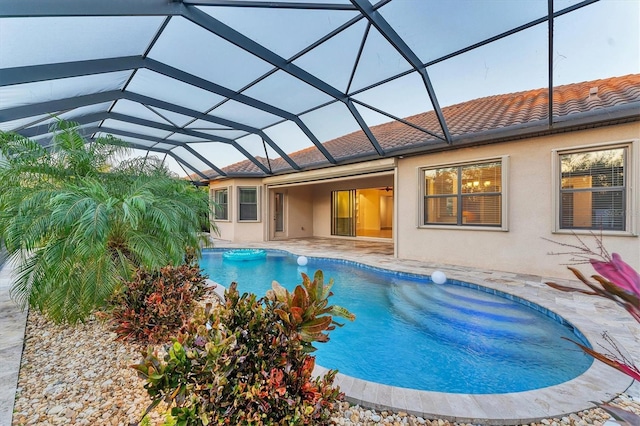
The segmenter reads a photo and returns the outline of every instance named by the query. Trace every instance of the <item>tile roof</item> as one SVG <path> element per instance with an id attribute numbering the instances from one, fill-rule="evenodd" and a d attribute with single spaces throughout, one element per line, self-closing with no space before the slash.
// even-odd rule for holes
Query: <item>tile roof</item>
<path id="1" fill-rule="evenodd" d="M 544 88 L 514 93 L 497 95 L 472 100 L 441 108 L 451 135 L 456 142 L 467 137 L 487 132 L 493 133 L 485 139 L 490 140 L 500 135 L 495 131 L 512 129 L 517 126 L 523 126 L 548 123 L 548 90 Z M 613 108 L 620 105 L 640 102 L 640 73 L 624 76 L 571 84 L 555 87 L 553 93 L 554 106 L 553 113 L 554 118 L 571 119 L 571 115 Z M 418 149 L 443 143 L 443 136 L 434 111 L 428 111 L 404 119 L 409 125 L 399 121 L 394 121 L 371 127 L 372 132 L 386 153 L 409 148 Z M 368 159 L 378 155 L 363 131 L 357 131 L 322 143 L 328 151 L 337 161 L 362 157 Z M 313 146 L 288 155 L 299 165 L 306 168 L 329 164 L 317 147 Z M 224 173 L 262 175 L 261 170 L 248 159 L 223 168 Z M 275 172 L 293 171 L 292 167 L 281 158 L 270 159 L 271 169 Z M 267 158 L 257 157 L 260 162 L 268 167 Z M 214 171 L 204 172 L 213 178 L 218 176 Z M 633 113 L 640 118 L 640 107 Z"/>

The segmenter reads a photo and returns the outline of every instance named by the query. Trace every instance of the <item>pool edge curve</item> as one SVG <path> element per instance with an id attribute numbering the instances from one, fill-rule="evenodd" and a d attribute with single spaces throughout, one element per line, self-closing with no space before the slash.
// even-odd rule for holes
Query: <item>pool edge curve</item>
<path id="1" fill-rule="evenodd" d="M 459 422 L 492 425 L 528 424 L 547 418 L 560 418 L 572 413 L 594 408 L 593 401 L 602 402 L 609 401 L 627 390 L 633 382 L 631 378 L 595 360 L 588 369 L 580 375 L 566 382 L 543 388 L 521 392 L 494 394 L 463 394 L 416 390 L 375 383 L 338 373 L 334 382 L 345 394 L 348 402 L 372 409 L 401 412 L 425 418 L 435 418 Z M 574 326 L 593 347 L 605 342 L 601 335 L 605 329 L 610 330 L 615 321 L 607 322 L 606 326 L 593 321 L 591 317 L 567 304 L 556 303 L 556 294 L 542 283 L 526 282 L 514 285 L 499 279 L 480 279 L 471 281 L 453 271 L 447 271 L 449 278 L 510 294 L 538 305 L 556 314 Z M 295 253 L 286 249 L 279 248 L 275 250 L 286 252 L 292 255 L 304 255 L 313 258 L 344 260 L 372 268 L 409 274 L 428 275 L 424 272 L 416 272 L 397 264 L 392 270 L 376 264 L 368 264 L 365 259 L 341 259 L 330 256 L 305 253 Z M 617 339 L 621 333 L 632 334 L 623 327 L 616 327 L 614 334 Z M 314 374 L 320 375 L 329 370 L 317 364 Z"/>

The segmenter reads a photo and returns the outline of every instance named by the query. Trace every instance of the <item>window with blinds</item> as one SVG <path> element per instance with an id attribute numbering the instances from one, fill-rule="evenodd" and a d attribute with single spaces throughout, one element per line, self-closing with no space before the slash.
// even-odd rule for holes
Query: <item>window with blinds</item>
<path id="1" fill-rule="evenodd" d="M 218 189 L 211 191 L 213 192 L 214 210 L 214 219 L 219 220 L 228 220 L 228 188 Z"/>
<path id="2" fill-rule="evenodd" d="M 498 160 L 482 163 L 427 169 L 423 169 L 424 181 L 424 194 L 423 225 L 484 226 L 502 227 L 502 162 Z"/>
<path id="3" fill-rule="evenodd" d="M 240 187 L 238 196 L 239 202 L 239 214 L 238 221 L 258 221 L 258 187 Z"/>
<path id="4" fill-rule="evenodd" d="M 627 179 L 626 166 L 628 155 L 628 147 L 615 148 L 566 153 L 559 154 L 560 170 L 559 224 L 561 229 L 611 230 L 620 231 L 625 231 L 627 204 L 626 196 L 627 190 Z"/>

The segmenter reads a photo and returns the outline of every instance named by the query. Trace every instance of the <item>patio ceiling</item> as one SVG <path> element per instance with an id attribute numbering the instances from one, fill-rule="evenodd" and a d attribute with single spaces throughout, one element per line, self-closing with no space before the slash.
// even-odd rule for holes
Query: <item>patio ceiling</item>
<path id="1" fill-rule="evenodd" d="M 414 151 L 454 148 L 469 140 L 487 142 L 473 134 L 452 135 L 443 108 L 476 98 L 539 88 L 547 88 L 546 119 L 530 128 L 533 133 L 567 119 L 554 112 L 554 86 L 639 72 L 638 1 L 533 0 L 513 2 L 498 0 L 294 0 L 1 0 L 0 5 L 0 130 L 17 132 L 48 145 L 53 135 L 50 125 L 58 118 L 76 121 L 88 138 L 111 134 L 129 143 L 136 151 L 153 152 L 167 158 L 176 170 L 205 179 L 226 176 L 225 166 L 245 160 L 251 161 L 263 176 L 397 155 L 375 132 L 375 125 L 392 122 L 425 135 L 410 147 Z M 329 149 L 325 142 L 355 131 L 365 135 L 369 145 L 355 155 Z M 426 129 L 410 117 L 431 110 L 437 119 Z M 303 150 L 314 151 L 313 162 L 294 161 L 289 154 Z"/>

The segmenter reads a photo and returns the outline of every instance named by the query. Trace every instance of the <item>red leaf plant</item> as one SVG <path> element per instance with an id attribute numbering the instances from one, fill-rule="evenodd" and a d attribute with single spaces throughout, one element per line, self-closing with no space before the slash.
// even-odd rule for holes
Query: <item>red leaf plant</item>
<path id="1" fill-rule="evenodd" d="M 574 245 L 548 240 L 565 247 L 569 247 L 575 250 L 563 253 L 549 253 L 555 255 L 569 254 L 573 256 L 570 261 L 575 264 L 580 263 L 590 263 L 598 274 L 591 275 L 593 282 L 584 276 L 576 267 L 567 266 L 580 281 L 586 285 L 589 289 L 566 286 L 551 282 L 546 282 L 550 287 L 567 292 L 575 292 L 607 298 L 624 308 L 634 319 L 640 323 L 640 274 L 624 261 L 618 253 L 609 254 L 605 248 L 601 236 L 594 235 L 597 243 L 597 250 L 593 250 L 581 239 L 576 236 L 580 244 Z M 605 332 L 603 337 L 613 350 L 602 353 L 574 341 L 583 351 L 598 360 L 622 372 L 635 380 L 640 380 L 640 370 L 630 358 L 625 357 L 612 338 Z M 600 406 L 617 420 L 626 424 L 635 425 L 640 424 L 640 416 L 626 412 L 612 405 L 604 404 Z"/>

